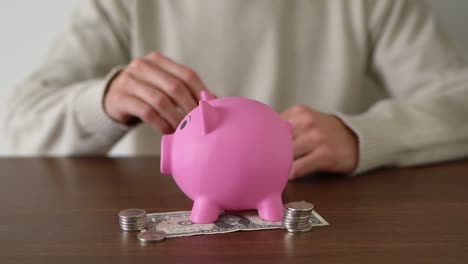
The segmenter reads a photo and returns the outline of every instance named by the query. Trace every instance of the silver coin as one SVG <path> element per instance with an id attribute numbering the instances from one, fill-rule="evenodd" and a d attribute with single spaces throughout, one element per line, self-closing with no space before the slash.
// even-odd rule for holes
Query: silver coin
<path id="1" fill-rule="evenodd" d="M 313 207 L 314 206 L 306 208 L 308 207 L 304 205 L 301 206 L 304 208 L 299 209 L 298 210 L 299 206 L 293 207 L 285 207 L 283 211 L 286 213 L 300 214 L 301 213 L 311 213 L 309 212 L 313 211 Z M 288 206 L 287 204 L 286 206 Z"/>
<path id="2" fill-rule="evenodd" d="M 288 227 L 294 228 L 296 227 L 298 228 L 303 227 L 307 227 L 311 225 L 307 223 L 297 224 L 292 224 L 284 223 L 283 226 Z"/>
<path id="3" fill-rule="evenodd" d="M 309 227 L 304 229 L 297 230 L 299 229 L 286 229 L 288 232 L 293 233 L 300 233 L 309 232 L 312 228 L 312 226 Z"/>
<path id="4" fill-rule="evenodd" d="M 123 217 L 119 216 L 119 219 L 122 220 L 141 220 L 146 219 L 146 214 L 144 215 L 142 215 L 130 217 Z"/>
<path id="5" fill-rule="evenodd" d="M 145 226 L 148 224 L 145 222 L 141 223 L 119 223 L 119 225 L 124 226 Z"/>
<path id="6" fill-rule="evenodd" d="M 304 226 L 302 227 L 285 227 L 285 229 L 290 230 L 297 231 L 306 230 L 312 227 L 310 226 Z"/>
<path id="7" fill-rule="evenodd" d="M 120 226 L 121 229 L 130 230 L 137 230 L 146 229 L 147 226 Z"/>
<path id="8" fill-rule="evenodd" d="M 136 229 L 141 228 L 145 228 L 147 227 L 146 223 L 145 225 L 122 225 L 121 223 L 120 227 L 127 228 L 138 228 Z"/>
<path id="9" fill-rule="evenodd" d="M 157 242 L 163 241 L 166 237 L 166 233 L 162 231 L 146 231 L 138 234 L 137 237 L 140 241 L 144 243 Z"/>
<path id="10" fill-rule="evenodd" d="M 310 225 L 310 223 L 308 222 L 283 222 L 283 225 L 295 226 L 299 226 Z"/>
<path id="11" fill-rule="evenodd" d="M 125 228 L 121 227 L 120 229 L 123 231 L 130 232 L 134 232 L 144 230 L 147 228 Z"/>
<path id="12" fill-rule="evenodd" d="M 119 224 L 121 227 L 134 228 L 146 227 L 148 225 L 146 224 Z"/>
<path id="13" fill-rule="evenodd" d="M 285 213 L 292 213 L 296 214 L 303 213 L 308 213 L 312 211 L 314 209 L 310 207 L 308 208 L 300 209 L 289 207 L 285 207 L 284 210 Z"/>
<path id="14" fill-rule="evenodd" d="M 301 202 L 292 202 L 285 205 L 285 209 L 289 211 L 309 211 L 313 210 L 314 207 L 313 204 L 303 201 L 299 201 Z"/>
<path id="15" fill-rule="evenodd" d="M 292 216 L 308 216 L 312 214 L 312 210 L 304 211 L 291 211 L 285 210 L 283 214 L 285 215 Z"/>
<path id="16" fill-rule="evenodd" d="M 310 218 L 283 218 L 282 221 L 297 222 L 309 222 Z"/>
<path id="17" fill-rule="evenodd" d="M 119 223 L 120 226 L 127 227 L 136 227 L 147 226 L 147 224 L 142 224 L 144 223 L 140 224 L 125 224 Z"/>
<path id="18" fill-rule="evenodd" d="M 118 215 L 120 219 L 128 219 L 126 220 L 132 219 L 136 219 L 145 218 L 146 216 L 146 211 L 142 209 L 125 209 L 127 210 L 120 211 Z"/>
<path id="19" fill-rule="evenodd" d="M 284 215 L 282 219 L 289 219 L 302 220 L 306 220 L 311 218 L 311 215 L 301 216 L 294 216 Z"/>
<path id="20" fill-rule="evenodd" d="M 307 212 L 309 213 L 298 213 L 300 214 L 292 213 L 285 213 L 283 214 L 283 218 L 308 218 L 312 216 L 311 212 Z"/>
<path id="21" fill-rule="evenodd" d="M 293 215 L 302 216 L 311 215 L 313 210 L 294 211 L 290 210 L 284 210 L 283 214 L 288 215 Z"/>
<path id="22" fill-rule="evenodd" d="M 284 221 L 300 222 L 302 222 L 300 221 L 306 222 L 310 221 L 310 217 L 298 218 L 300 217 L 295 218 L 297 217 L 285 217 L 281 220 Z"/>
<path id="23" fill-rule="evenodd" d="M 282 222 L 289 222 L 293 223 L 302 222 L 307 223 L 305 222 L 310 222 L 310 219 L 294 219 L 290 218 L 288 219 L 283 219 Z"/>
<path id="24" fill-rule="evenodd" d="M 311 227 L 312 226 L 309 225 L 305 226 L 300 226 L 296 227 L 284 226 L 284 228 L 288 230 L 292 230 L 296 231 L 303 230 L 307 229 Z"/>
<path id="25" fill-rule="evenodd" d="M 293 223 L 295 224 L 287 223 L 283 223 L 284 226 L 293 227 L 306 227 L 310 226 L 310 223 Z"/>
<path id="26" fill-rule="evenodd" d="M 306 226 L 300 226 L 294 227 L 288 226 L 284 226 L 285 229 L 290 230 L 302 230 L 307 229 L 311 227 L 312 226 L 308 225 Z"/>
<path id="27" fill-rule="evenodd" d="M 148 223 L 146 222 L 120 222 L 119 220 L 119 224 L 124 225 L 145 225 Z"/>
<path id="28" fill-rule="evenodd" d="M 313 226 L 309 224 L 294 225 L 290 225 L 290 224 L 288 225 L 284 225 L 284 227 L 295 229 L 302 229 L 307 228 Z"/>
<path id="29" fill-rule="evenodd" d="M 119 223 L 124 224 L 146 224 L 147 222 L 146 220 L 142 220 L 130 221 L 124 220 L 126 221 L 119 220 Z"/>
<path id="30" fill-rule="evenodd" d="M 127 231 L 140 230 L 141 230 L 148 228 L 144 226 L 142 227 L 122 227 L 121 225 L 120 229 Z"/>
<path id="31" fill-rule="evenodd" d="M 130 222 L 137 221 L 147 221 L 146 217 L 143 217 L 139 218 L 119 218 L 120 221 L 126 221 L 124 222 L 132 221 Z"/>

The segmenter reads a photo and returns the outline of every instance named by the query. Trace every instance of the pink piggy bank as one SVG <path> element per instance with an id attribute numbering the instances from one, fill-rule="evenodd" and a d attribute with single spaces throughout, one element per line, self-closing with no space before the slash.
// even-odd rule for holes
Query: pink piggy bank
<path id="1" fill-rule="evenodd" d="M 211 223 L 217 220 L 221 210 L 231 211 L 257 209 L 260 217 L 267 221 L 281 221 L 283 213 L 282 192 L 286 185 L 292 167 L 293 155 L 292 128 L 290 124 L 282 120 L 277 113 L 265 104 L 247 98 L 229 97 L 216 99 L 204 91 L 198 107 L 194 109 L 187 115 L 173 134 L 163 136 L 161 146 L 161 173 L 166 174 L 172 174 L 177 184 L 184 193 L 194 201 L 190 218 L 193 223 Z"/>

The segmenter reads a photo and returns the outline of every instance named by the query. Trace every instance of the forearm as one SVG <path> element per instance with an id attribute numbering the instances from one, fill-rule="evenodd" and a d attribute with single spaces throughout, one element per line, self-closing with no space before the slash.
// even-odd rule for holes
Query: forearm
<path id="1" fill-rule="evenodd" d="M 359 161 L 355 174 L 382 166 L 407 166 L 454 159 L 468 156 L 468 126 L 466 122 L 468 114 L 468 107 L 465 103 L 468 99 L 468 88 L 459 87 L 443 93 L 409 99 L 405 101 L 392 99 L 380 102 L 365 113 L 356 116 L 338 115 L 359 137 Z"/>
<path id="2" fill-rule="evenodd" d="M 102 97 L 109 80 L 115 72 L 111 72 L 105 79 L 94 79 L 65 86 L 61 86 L 57 83 L 48 83 L 43 75 L 39 74 L 25 83 L 12 98 L 9 105 L 6 124 L 6 134 L 12 153 L 19 155 L 30 155 L 34 154 L 49 155 L 74 155 L 105 154 L 125 133 L 127 128 L 114 122 L 104 113 L 102 105 Z"/>

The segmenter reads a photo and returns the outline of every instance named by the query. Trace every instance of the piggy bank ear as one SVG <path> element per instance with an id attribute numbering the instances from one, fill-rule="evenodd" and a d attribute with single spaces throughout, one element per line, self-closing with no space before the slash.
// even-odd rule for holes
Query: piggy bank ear
<path id="1" fill-rule="evenodd" d="M 220 119 L 220 114 L 216 108 L 215 108 L 207 102 L 203 100 L 200 100 L 199 105 L 201 113 L 202 133 L 205 135 L 209 133 L 214 130 L 219 123 Z"/>
<path id="2" fill-rule="evenodd" d="M 205 90 L 201 91 L 201 100 L 208 101 L 215 99 L 216 99 L 216 97 L 212 95 L 212 94 Z"/>

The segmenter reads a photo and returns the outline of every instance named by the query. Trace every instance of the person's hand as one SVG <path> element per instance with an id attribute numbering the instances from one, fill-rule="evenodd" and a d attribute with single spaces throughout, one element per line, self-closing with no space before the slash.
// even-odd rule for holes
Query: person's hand
<path id="1" fill-rule="evenodd" d="M 115 121 L 123 124 L 132 125 L 137 120 L 143 120 L 154 128 L 166 134 L 171 133 L 175 130 L 185 114 L 189 112 L 197 106 L 202 91 L 207 89 L 196 73 L 191 69 L 175 62 L 156 51 L 143 58 L 135 59 L 112 80 L 104 97 L 104 110 Z"/>
<path id="2" fill-rule="evenodd" d="M 316 171 L 339 173 L 350 173 L 356 168 L 358 161 L 358 141 L 357 137 L 340 119 L 335 116 L 315 111 L 303 105 L 294 105 L 281 114 L 282 118 L 291 123 L 293 127 L 294 161 L 290 179 L 294 179 Z"/>

